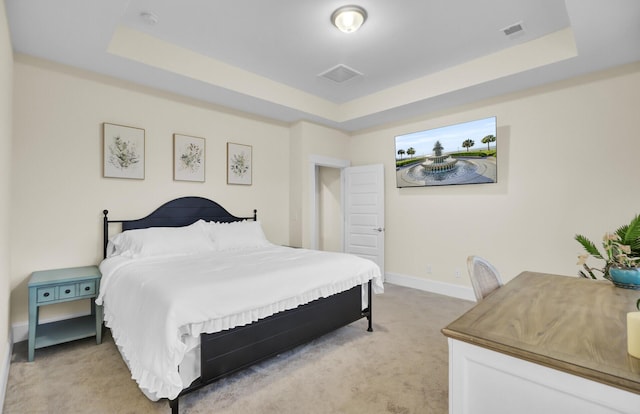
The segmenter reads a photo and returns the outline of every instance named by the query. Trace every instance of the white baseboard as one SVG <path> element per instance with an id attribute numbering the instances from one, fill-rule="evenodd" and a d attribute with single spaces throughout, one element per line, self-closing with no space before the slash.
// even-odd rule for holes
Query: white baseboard
<path id="1" fill-rule="evenodd" d="M 12 354 L 13 348 L 13 341 L 11 337 L 11 333 L 9 333 L 10 338 L 8 340 L 6 348 L 6 353 L 1 360 L 3 361 L 2 367 L 2 371 L 0 381 L 0 414 L 2 414 L 6 393 L 10 368 Z"/>
<path id="2" fill-rule="evenodd" d="M 457 298 L 471 301 L 475 301 L 475 297 L 472 288 L 421 278 L 400 274 L 385 272 L 385 282 L 402 286 L 444 295 Z"/>
<path id="3" fill-rule="evenodd" d="M 14 340 L 14 343 L 24 341 L 28 339 L 28 323 L 26 322 L 24 323 L 17 323 L 12 325 L 12 332 Z"/>

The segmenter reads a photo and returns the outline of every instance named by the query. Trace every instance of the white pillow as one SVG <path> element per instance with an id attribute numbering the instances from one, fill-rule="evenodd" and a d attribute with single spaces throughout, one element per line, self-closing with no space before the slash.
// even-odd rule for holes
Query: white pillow
<path id="1" fill-rule="evenodd" d="M 270 243 L 265 236 L 259 221 L 239 221 L 230 223 L 220 222 L 210 222 L 208 225 L 209 235 L 214 244 L 216 250 L 221 251 L 227 250 L 246 249 L 269 246 Z"/>
<path id="2" fill-rule="evenodd" d="M 209 237 L 203 219 L 190 225 L 182 227 L 155 227 L 143 229 L 127 230 L 109 239 L 109 256 L 119 255 L 131 257 L 143 257 L 169 255 L 182 255 L 210 251 L 214 251 L 214 245 Z"/>

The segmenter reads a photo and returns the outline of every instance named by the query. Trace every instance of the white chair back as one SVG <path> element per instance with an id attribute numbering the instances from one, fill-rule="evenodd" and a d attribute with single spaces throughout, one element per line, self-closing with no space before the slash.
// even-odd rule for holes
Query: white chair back
<path id="1" fill-rule="evenodd" d="M 478 303 L 482 300 L 489 294 L 503 285 L 501 278 L 496 268 L 486 260 L 478 256 L 469 256 L 467 260 L 467 265 L 469 274 L 476 298 Z"/>

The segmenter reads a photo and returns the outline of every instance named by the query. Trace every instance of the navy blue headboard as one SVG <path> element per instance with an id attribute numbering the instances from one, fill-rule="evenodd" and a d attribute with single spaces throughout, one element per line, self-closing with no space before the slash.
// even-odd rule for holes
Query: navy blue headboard
<path id="1" fill-rule="evenodd" d="M 175 199 L 164 204 L 147 216 L 143 218 L 131 220 L 108 220 L 108 210 L 104 210 L 103 229 L 104 256 L 106 259 L 106 252 L 108 240 L 108 223 L 122 223 L 122 230 L 142 229 L 152 227 L 179 227 L 189 225 L 201 219 L 206 221 L 227 222 L 246 220 L 257 220 L 257 210 L 253 209 L 253 217 L 238 217 L 231 214 L 219 204 L 211 200 L 201 197 L 190 196 Z"/>

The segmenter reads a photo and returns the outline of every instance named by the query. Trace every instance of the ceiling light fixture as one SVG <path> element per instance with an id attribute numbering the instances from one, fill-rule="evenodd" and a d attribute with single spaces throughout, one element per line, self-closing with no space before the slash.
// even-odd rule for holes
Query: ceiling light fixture
<path id="1" fill-rule="evenodd" d="M 367 12 L 361 7 L 353 5 L 341 7 L 334 11 L 331 17 L 331 21 L 341 32 L 350 33 L 357 31 L 367 19 Z"/>

